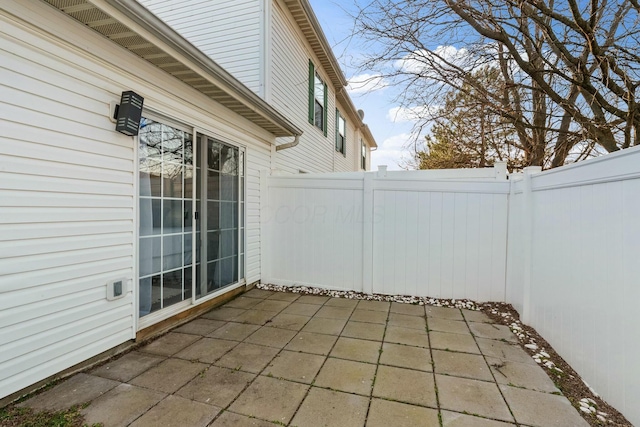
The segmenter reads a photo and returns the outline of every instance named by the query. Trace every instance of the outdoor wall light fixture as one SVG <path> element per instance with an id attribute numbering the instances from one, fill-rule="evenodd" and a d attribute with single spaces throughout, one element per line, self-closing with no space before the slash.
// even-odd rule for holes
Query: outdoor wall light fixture
<path id="1" fill-rule="evenodd" d="M 138 135 L 142 111 L 144 98 L 132 91 L 124 91 L 121 96 L 120 104 L 115 106 L 114 117 L 116 120 L 116 131 L 129 136 L 134 136 Z"/>

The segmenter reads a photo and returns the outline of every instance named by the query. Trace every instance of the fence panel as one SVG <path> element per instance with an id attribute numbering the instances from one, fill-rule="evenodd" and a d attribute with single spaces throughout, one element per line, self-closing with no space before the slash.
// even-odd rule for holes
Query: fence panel
<path id="1" fill-rule="evenodd" d="M 268 205 L 263 223 L 266 233 L 269 264 L 261 280 L 276 284 L 316 286 L 333 289 L 362 291 L 363 214 L 362 185 L 363 174 L 357 174 L 356 178 L 314 179 L 298 176 L 269 178 Z"/>
<path id="2" fill-rule="evenodd" d="M 396 172 L 282 176 L 268 177 L 268 206 L 263 224 L 267 241 L 268 265 L 264 269 L 263 281 L 284 285 L 303 285 L 389 294 L 404 294 L 450 298 L 472 298 L 478 300 L 505 300 L 505 286 L 508 182 L 504 178 L 504 165 L 487 171 L 476 171 L 476 176 L 461 181 L 448 171 L 442 179 L 434 180 L 435 173 Z"/>
<path id="3" fill-rule="evenodd" d="M 511 181 L 511 190 L 509 198 L 508 223 L 507 264 L 506 289 L 506 302 L 512 304 L 519 313 L 523 313 L 524 260 L 522 208 L 523 198 L 522 180 Z"/>
<path id="4" fill-rule="evenodd" d="M 387 294 L 403 294 L 444 298 L 470 298 L 478 301 L 505 300 L 505 281 L 507 225 L 507 194 L 510 185 L 506 182 L 466 182 L 418 181 L 406 182 L 388 177 L 375 180 L 374 189 L 373 256 L 373 292 Z"/>
<path id="5" fill-rule="evenodd" d="M 637 307 L 640 296 L 640 272 L 636 255 L 640 252 L 640 169 L 640 151 L 635 148 L 587 162 L 532 175 L 532 205 L 530 302 L 530 313 L 525 320 L 539 332 L 599 394 L 624 413 L 633 423 L 640 424 L 640 407 L 637 400 L 640 395 L 640 312 Z"/>

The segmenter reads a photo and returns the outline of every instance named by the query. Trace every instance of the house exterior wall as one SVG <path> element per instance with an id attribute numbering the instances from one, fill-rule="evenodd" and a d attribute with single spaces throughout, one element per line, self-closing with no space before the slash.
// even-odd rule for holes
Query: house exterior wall
<path id="1" fill-rule="evenodd" d="M 276 153 L 276 168 L 290 173 L 307 172 L 323 172 L 332 171 L 334 167 L 335 151 L 335 93 L 328 77 L 320 66 L 318 59 L 311 55 L 311 51 L 306 45 L 303 37 L 285 6 L 278 1 L 274 1 L 272 10 L 271 59 L 271 96 L 270 103 L 304 131 L 298 146 Z M 314 63 L 318 73 L 327 86 L 327 137 L 323 131 L 308 121 L 309 109 L 309 59 Z"/>
<path id="2" fill-rule="evenodd" d="M 135 337 L 137 326 L 137 139 L 117 133 L 110 119 L 110 102 L 119 100 L 122 91 L 134 90 L 145 98 L 145 107 L 228 143 L 246 147 L 247 191 L 247 257 L 246 276 L 249 283 L 260 279 L 260 214 L 259 169 L 270 167 L 270 146 L 275 142 L 272 135 L 54 9 L 41 2 L 8 2 L 0 10 L 0 140 L 0 398 L 8 395 Z M 123 278 L 130 280 L 130 287 L 123 298 L 112 301 L 106 299 L 107 282 Z"/>
<path id="3" fill-rule="evenodd" d="M 361 155 L 360 142 L 362 137 L 363 139 L 362 133 L 356 126 L 354 122 L 347 115 L 348 110 L 345 106 L 338 102 L 337 103 L 337 108 L 345 119 L 346 125 L 346 148 L 344 154 L 334 150 L 335 164 L 335 171 L 358 171 L 362 170 L 361 165 Z M 334 131 L 332 137 L 335 149 L 335 138 L 337 124 L 334 123 Z M 334 112 L 334 122 L 335 120 L 335 110 Z"/>
<path id="4" fill-rule="evenodd" d="M 264 71 L 265 18 L 264 0 L 179 0 L 138 0 L 146 7 L 199 49 L 217 62 L 246 86 L 263 98 L 265 94 Z"/>
<path id="5" fill-rule="evenodd" d="M 202 1 L 198 0 L 139 0 L 146 7 L 278 110 L 304 131 L 298 146 L 274 153 L 272 168 L 289 173 L 310 172 L 361 171 L 360 152 L 360 134 L 345 105 L 337 105 L 334 87 L 284 3 L 279 0 L 238 0 L 233 2 L 221 0 Z M 328 88 L 327 115 L 327 135 L 308 121 L 308 60 L 312 61 Z M 336 105 L 347 122 L 346 154 L 335 151 L 336 119 Z M 290 143 L 292 138 L 280 138 L 278 144 Z"/>
<path id="6" fill-rule="evenodd" d="M 283 2 L 279 0 L 274 0 L 271 12 L 271 41 L 270 88 L 271 96 L 269 100 L 277 109 L 287 116 L 304 131 L 298 146 L 278 152 L 276 156 L 276 168 L 291 173 L 307 172 L 309 173 L 359 171 L 360 167 L 356 158 L 360 152 L 360 133 L 351 119 L 347 108 L 337 102 L 336 91 L 317 57 L 313 54 L 310 46 Z M 308 122 L 309 110 L 309 60 L 311 60 L 323 81 L 327 84 L 327 136 L 321 129 Z M 346 121 L 346 153 L 342 154 L 335 149 L 336 139 L 336 107 Z M 281 143 L 288 142 L 283 138 Z"/>

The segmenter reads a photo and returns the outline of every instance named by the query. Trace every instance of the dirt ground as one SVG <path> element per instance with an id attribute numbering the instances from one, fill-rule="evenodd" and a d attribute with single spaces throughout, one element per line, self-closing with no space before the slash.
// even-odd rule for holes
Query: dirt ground
<path id="1" fill-rule="evenodd" d="M 521 328 L 527 340 L 520 339 L 519 342 L 524 350 L 533 356 L 539 353 L 541 349 L 549 355 L 547 359 L 552 361 L 554 366 L 560 369 L 559 371 L 542 364 L 544 370 L 562 392 L 578 410 L 580 414 L 592 426 L 633 426 L 622 414 L 591 391 L 581 378 L 565 360 L 557 354 L 550 344 L 533 328 L 521 323 L 517 312 L 510 304 L 500 303 L 486 303 L 478 305 L 479 309 L 497 323 L 512 327 L 515 322 Z M 535 350 L 525 346 L 532 338 L 539 348 Z M 596 412 L 581 410 L 581 406 L 585 407 L 590 406 L 594 408 Z M 605 421 L 597 418 L 598 412 L 606 414 Z M 592 399 L 587 403 L 580 404 L 580 400 Z M 506 317 L 503 313 L 507 313 Z"/>

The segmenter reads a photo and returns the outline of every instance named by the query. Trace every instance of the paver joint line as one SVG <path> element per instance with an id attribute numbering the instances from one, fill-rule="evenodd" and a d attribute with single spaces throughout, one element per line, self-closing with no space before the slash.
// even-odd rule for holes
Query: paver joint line
<path id="1" fill-rule="evenodd" d="M 63 383 L 25 402 L 26 407 L 55 407 L 63 395 L 66 402 L 85 398 L 73 394 L 76 388 L 95 399 L 96 405 L 85 412 L 93 423 L 110 410 L 108 405 L 132 400 L 118 416 L 128 424 L 143 425 L 156 421 L 181 403 L 189 402 L 190 414 L 185 414 L 184 422 L 205 423 L 211 427 L 251 421 L 260 426 L 276 423 L 308 425 L 315 423 L 348 427 L 389 425 L 392 419 L 399 427 L 423 422 L 436 423 L 459 422 L 465 425 L 495 426 L 519 423 L 540 425 L 540 416 L 530 405 L 530 401 L 543 400 L 550 406 L 553 417 L 549 425 L 584 421 L 564 396 L 557 396 L 555 387 L 541 368 L 516 345 L 509 329 L 492 323 L 480 312 L 441 307 L 403 305 L 389 302 L 339 299 L 322 296 L 279 293 L 254 289 L 120 358 L 73 378 L 80 384 L 71 389 Z"/>

